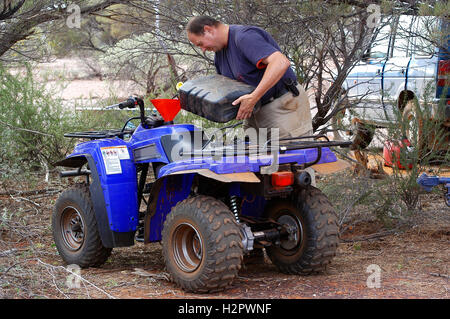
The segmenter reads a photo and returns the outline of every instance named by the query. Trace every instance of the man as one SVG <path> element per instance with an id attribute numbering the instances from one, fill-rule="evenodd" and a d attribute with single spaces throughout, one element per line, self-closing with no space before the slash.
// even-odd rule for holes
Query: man
<path id="1" fill-rule="evenodd" d="M 256 128 L 279 128 L 279 138 L 295 137 L 306 135 L 312 135 L 312 123 L 309 102 L 305 91 L 302 86 L 297 84 L 295 73 L 291 69 L 289 61 L 270 34 L 258 27 L 238 25 L 228 25 L 207 16 L 198 16 L 191 19 L 186 28 L 189 41 L 203 50 L 216 52 L 214 61 L 217 73 L 233 79 L 241 81 L 256 87 L 252 93 L 244 95 L 234 101 L 233 105 L 240 105 L 236 119 L 239 120 L 244 119 L 244 129 L 251 127 Z M 251 254 L 244 259 L 245 264 L 264 262 L 264 253 L 262 249 L 254 249 Z M 315 185 L 313 169 L 308 169 L 312 179 L 312 184 Z M 254 110 L 256 104 L 261 99 L 262 108 Z"/>
<path id="2" fill-rule="evenodd" d="M 204 51 L 211 51 L 215 52 L 214 62 L 218 73 L 227 77 L 247 83 L 256 87 L 254 91 L 250 94 L 243 95 L 233 102 L 233 105 L 240 105 L 236 119 L 239 120 L 244 119 L 244 129 L 249 127 L 258 128 L 279 128 L 279 138 L 294 137 L 312 134 L 312 124 L 308 98 L 302 86 L 297 84 L 296 78 L 289 61 L 270 34 L 258 27 L 238 25 L 228 25 L 207 16 L 198 16 L 191 19 L 186 27 L 189 40 Z M 260 99 L 263 106 L 255 111 L 255 105 Z"/>

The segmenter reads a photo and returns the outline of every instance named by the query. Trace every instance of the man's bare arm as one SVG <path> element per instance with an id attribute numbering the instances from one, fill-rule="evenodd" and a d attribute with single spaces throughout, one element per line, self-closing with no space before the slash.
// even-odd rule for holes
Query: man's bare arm
<path id="1" fill-rule="evenodd" d="M 273 87 L 282 77 L 290 66 L 290 62 L 285 55 L 278 51 L 273 53 L 269 56 L 262 60 L 261 62 L 267 66 L 262 79 L 258 85 L 252 93 L 244 95 L 240 97 L 231 104 L 236 105 L 241 104 L 236 118 L 238 120 L 248 118 L 251 116 L 253 109 L 255 105 L 269 89 Z"/>

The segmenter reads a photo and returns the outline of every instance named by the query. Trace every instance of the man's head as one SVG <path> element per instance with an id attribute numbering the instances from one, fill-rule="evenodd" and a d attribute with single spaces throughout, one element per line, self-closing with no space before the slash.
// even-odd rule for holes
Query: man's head
<path id="1" fill-rule="evenodd" d="M 216 52 L 221 50 L 227 45 L 228 39 L 228 26 L 208 16 L 196 16 L 191 19 L 187 25 L 186 29 L 188 38 L 194 45 L 202 49 L 203 52 L 207 51 L 211 51 Z"/>

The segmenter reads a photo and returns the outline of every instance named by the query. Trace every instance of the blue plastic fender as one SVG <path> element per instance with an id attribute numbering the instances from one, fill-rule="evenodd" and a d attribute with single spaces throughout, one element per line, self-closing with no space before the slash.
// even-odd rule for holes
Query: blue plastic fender
<path id="1" fill-rule="evenodd" d="M 76 158 L 86 158 L 91 172 L 92 181 L 90 185 L 91 196 L 102 242 L 104 246 L 109 248 L 123 246 L 129 246 L 134 244 L 134 236 L 138 223 L 137 188 L 136 170 L 131 152 L 129 152 L 126 142 L 118 138 L 108 139 L 96 140 L 79 144 L 75 148 L 74 153 L 67 157 L 67 161 Z"/>
<path id="2" fill-rule="evenodd" d="M 187 174 L 172 175 L 160 178 L 153 184 L 150 196 L 151 200 L 149 204 L 147 214 L 145 220 L 144 241 L 145 243 L 157 241 L 160 241 L 164 222 L 171 209 L 179 202 L 187 198 L 190 194 L 195 173 Z"/>

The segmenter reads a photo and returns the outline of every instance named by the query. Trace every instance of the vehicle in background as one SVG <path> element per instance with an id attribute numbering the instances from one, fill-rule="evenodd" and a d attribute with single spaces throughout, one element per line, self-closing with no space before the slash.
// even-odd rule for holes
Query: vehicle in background
<path id="1" fill-rule="evenodd" d="M 375 128 L 388 127 L 402 119 L 407 120 L 405 134 L 407 138 L 411 138 L 413 133 L 413 122 L 420 114 L 433 121 L 441 123 L 447 133 L 450 128 L 450 92 L 448 88 L 450 83 L 450 52 L 449 20 L 432 16 L 399 15 L 390 18 L 389 23 L 381 27 L 369 50 L 349 74 L 343 86 L 343 92 L 346 96 L 341 99 L 348 108 L 333 118 L 334 139 L 339 140 L 353 140 L 352 149 L 368 147 L 374 135 Z M 417 131 L 419 140 L 423 139 L 420 122 Z M 420 107 L 420 113 L 415 105 Z M 445 142 L 448 148 L 449 143 Z"/>

